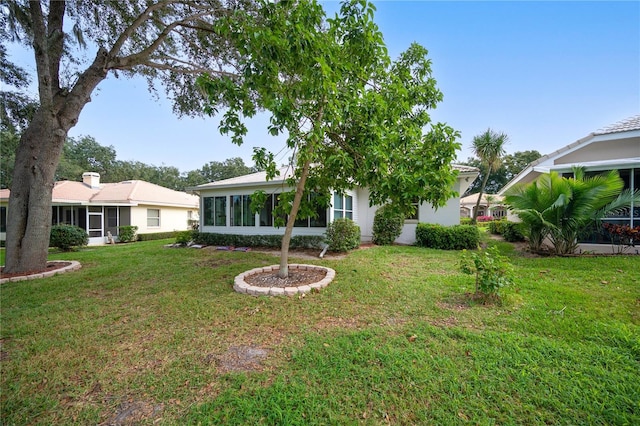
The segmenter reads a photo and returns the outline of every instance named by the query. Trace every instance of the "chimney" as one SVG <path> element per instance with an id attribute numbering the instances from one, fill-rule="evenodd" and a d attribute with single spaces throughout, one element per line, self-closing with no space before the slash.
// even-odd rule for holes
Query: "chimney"
<path id="1" fill-rule="evenodd" d="M 86 172 L 82 174 L 83 182 L 83 183 L 87 185 L 92 188 L 99 188 L 100 182 L 100 174 L 95 172 Z"/>

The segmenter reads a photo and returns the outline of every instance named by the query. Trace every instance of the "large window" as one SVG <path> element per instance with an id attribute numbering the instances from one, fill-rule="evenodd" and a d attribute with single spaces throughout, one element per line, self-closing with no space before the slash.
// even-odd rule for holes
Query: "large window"
<path id="1" fill-rule="evenodd" d="M 334 197 L 334 219 L 343 218 L 353 219 L 353 200 L 352 196 L 348 195 L 341 195 L 335 192 Z"/>
<path id="2" fill-rule="evenodd" d="M 297 219 L 294 224 L 295 227 L 327 227 L 327 209 L 324 207 L 316 206 L 315 213 L 314 217 L 310 217 L 302 219 Z M 318 195 L 312 192 L 308 201 L 313 202 Z"/>
<path id="3" fill-rule="evenodd" d="M 231 226 L 255 226 L 255 215 L 251 211 L 250 207 L 251 203 L 251 199 L 250 195 L 234 195 L 230 196 L 231 204 Z"/>
<path id="4" fill-rule="evenodd" d="M 147 227 L 160 227 L 160 209 L 147 209 Z"/>
<path id="5" fill-rule="evenodd" d="M 407 220 L 414 221 L 419 221 L 419 202 L 417 198 L 415 198 L 412 202 L 412 206 L 414 210 L 412 215 L 407 215 L 405 219 Z"/>
<path id="6" fill-rule="evenodd" d="M 226 226 L 226 197 L 204 197 L 204 226 Z"/>

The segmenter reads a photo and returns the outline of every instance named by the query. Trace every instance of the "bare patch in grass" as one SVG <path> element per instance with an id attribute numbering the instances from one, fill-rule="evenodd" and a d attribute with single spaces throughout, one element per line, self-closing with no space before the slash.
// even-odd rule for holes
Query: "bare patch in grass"
<path id="1" fill-rule="evenodd" d="M 436 306 L 440 308 L 445 310 L 449 310 L 457 312 L 463 311 L 469 309 L 469 305 L 467 301 L 460 298 L 453 298 L 446 301 L 440 301 L 436 302 Z"/>
<path id="2" fill-rule="evenodd" d="M 210 363 L 215 363 L 219 371 L 223 373 L 230 372 L 254 372 L 263 370 L 262 362 L 267 358 L 270 350 L 253 345 L 242 345 L 238 346 L 233 346 L 229 347 L 228 351 L 220 356 L 214 354 L 210 354 L 205 357 L 205 362 Z"/>
<path id="3" fill-rule="evenodd" d="M 154 404 L 148 401 L 134 400 L 127 400 L 118 405 L 116 409 L 116 413 L 105 422 L 100 425 L 103 426 L 122 426 L 133 425 L 152 420 L 161 415 L 164 409 L 164 404 Z"/>
<path id="4" fill-rule="evenodd" d="M 213 257 L 214 258 L 209 258 L 201 260 L 196 262 L 196 266 L 201 267 L 208 267 L 215 268 L 232 264 L 238 262 L 231 259 L 229 259 Z"/>
<path id="5" fill-rule="evenodd" d="M 453 327 L 457 325 L 458 325 L 458 320 L 455 316 L 451 316 L 446 318 L 434 319 L 429 321 L 430 324 L 436 327 L 446 328 Z"/>

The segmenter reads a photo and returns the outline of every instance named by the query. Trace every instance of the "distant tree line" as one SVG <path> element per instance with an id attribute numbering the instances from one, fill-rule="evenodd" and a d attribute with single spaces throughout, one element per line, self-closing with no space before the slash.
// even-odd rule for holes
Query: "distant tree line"
<path id="1" fill-rule="evenodd" d="M 101 146 L 92 136 L 83 136 L 78 138 L 68 137 L 64 147 L 62 157 L 55 174 L 56 181 L 66 180 L 81 181 L 83 173 L 88 171 L 100 173 L 102 182 L 119 182 L 127 180 L 142 180 L 172 189 L 181 191 L 188 187 L 225 179 L 259 171 L 256 167 L 247 166 L 239 156 L 222 161 L 212 161 L 195 170 L 181 173 L 177 167 L 164 165 L 158 166 L 137 161 L 128 161 L 118 160 L 116 151 L 113 146 Z M 14 165 L 15 153 L 20 136 L 8 129 L 1 132 L 2 142 L 0 164 L 0 188 L 10 188 Z"/>

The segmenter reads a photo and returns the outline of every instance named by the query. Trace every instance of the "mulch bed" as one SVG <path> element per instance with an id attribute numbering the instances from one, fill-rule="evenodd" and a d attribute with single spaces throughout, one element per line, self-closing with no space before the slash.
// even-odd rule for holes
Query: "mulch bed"
<path id="1" fill-rule="evenodd" d="M 0 267 L 0 278 L 10 278 L 30 275 L 43 273 L 61 269 L 72 264 L 69 262 L 56 261 L 54 262 L 48 262 L 45 269 L 28 271 L 29 272 L 15 273 L 8 274 L 4 272 L 4 267 Z"/>
<path id="2" fill-rule="evenodd" d="M 319 269 L 307 270 L 293 269 L 289 268 L 289 273 L 287 278 L 281 278 L 277 276 L 278 271 L 260 273 L 247 276 L 243 279 L 246 283 L 257 287 L 278 287 L 282 288 L 287 287 L 296 287 L 315 283 L 321 281 L 326 275 L 327 270 L 317 270 Z"/>

